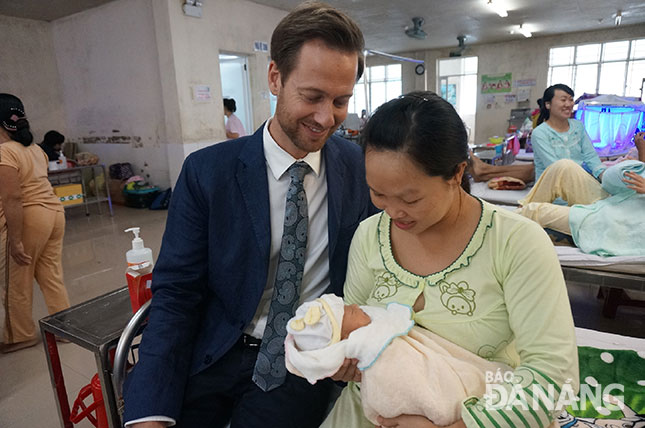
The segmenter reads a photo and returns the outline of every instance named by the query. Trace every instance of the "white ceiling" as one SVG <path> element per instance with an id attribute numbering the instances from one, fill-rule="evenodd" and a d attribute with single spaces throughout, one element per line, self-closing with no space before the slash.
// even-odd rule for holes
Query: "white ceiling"
<path id="1" fill-rule="evenodd" d="M 22 18 L 47 21 L 51 21 L 80 12 L 84 10 L 93 8 L 114 0 L 0 0 L 0 15 L 13 16 Z"/>
<path id="2" fill-rule="evenodd" d="M 522 24 L 536 37 L 571 32 L 613 28 L 616 11 L 622 11 L 622 26 L 639 24 L 645 28 L 645 1 L 641 0 L 492 0 L 508 9 L 508 17 L 502 19 L 486 5 L 487 0 L 327 0 L 328 3 L 344 11 L 358 22 L 365 35 L 367 48 L 397 53 L 419 50 L 457 46 L 457 35 L 466 35 L 466 45 L 506 41 L 525 37 L 519 34 L 510 34 L 510 30 Z M 428 35 L 426 40 L 417 40 L 407 37 L 404 32 L 406 26 L 412 26 L 411 17 L 422 16 L 425 20 L 423 28 Z M 288 10 L 299 4 L 300 0 L 251 0 L 257 3 Z"/>
<path id="3" fill-rule="evenodd" d="M 508 17 L 502 19 L 486 5 L 486 0 L 327 0 L 328 3 L 343 10 L 358 22 L 365 35 L 367 48 L 394 53 L 407 52 L 435 48 L 457 46 L 457 35 L 467 35 L 466 44 L 477 44 L 511 40 L 524 37 L 519 34 L 510 34 L 510 30 L 522 24 L 533 33 L 535 37 L 571 32 L 614 28 L 614 20 L 617 10 L 622 12 L 622 25 L 641 25 L 645 29 L 645 1 L 641 0 L 492 0 L 508 9 Z M 52 21 L 106 3 L 113 0 L 0 0 L 0 14 L 25 18 Z M 424 40 L 411 39 L 404 34 L 405 27 L 411 25 L 411 17 L 419 16 L 425 19 L 424 30 L 429 36 Z M 289 11 L 302 0 L 252 0 L 257 3 Z M 202 0 L 205 9 L 216 0 Z M 178 0 L 177 7 L 182 3 Z"/>

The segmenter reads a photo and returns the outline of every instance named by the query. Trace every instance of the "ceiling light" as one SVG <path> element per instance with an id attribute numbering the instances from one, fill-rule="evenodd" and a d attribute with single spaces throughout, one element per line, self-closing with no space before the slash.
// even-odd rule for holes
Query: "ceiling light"
<path id="1" fill-rule="evenodd" d="M 508 15 L 507 11 L 500 5 L 497 3 L 493 3 L 493 0 L 488 0 L 487 5 L 496 13 L 501 17 L 507 17 Z"/>
<path id="2" fill-rule="evenodd" d="M 615 16 L 615 25 L 618 26 L 621 24 L 622 18 L 622 12 L 618 10 Z"/>
<path id="3" fill-rule="evenodd" d="M 517 31 L 523 35 L 524 35 L 524 37 L 528 38 L 532 37 L 532 33 L 527 29 L 523 28 L 522 24 L 521 23 Z"/>

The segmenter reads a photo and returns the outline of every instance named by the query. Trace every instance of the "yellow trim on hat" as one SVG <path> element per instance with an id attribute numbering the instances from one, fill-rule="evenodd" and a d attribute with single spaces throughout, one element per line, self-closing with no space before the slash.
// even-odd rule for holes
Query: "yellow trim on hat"
<path id="1" fill-rule="evenodd" d="M 331 324 L 332 330 L 332 336 L 331 341 L 329 345 L 332 345 L 339 342 L 341 334 L 340 328 L 332 310 L 328 303 L 322 298 L 318 298 L 316 301 L 320 302 L 328 316 Z"/>

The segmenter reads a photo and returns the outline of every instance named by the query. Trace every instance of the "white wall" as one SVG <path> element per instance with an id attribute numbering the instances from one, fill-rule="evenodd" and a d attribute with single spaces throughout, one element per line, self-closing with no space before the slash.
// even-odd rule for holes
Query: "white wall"
<path id="1" fill-rule="evenodd" d="M 166 134 L 159 69 L 159 60 L 151 0 L 119 0 L 53 22 L 54 43 L 68 125 L 69 139 L 81 144 L 81 149 L 96 153 L 106 165 L 118 162 L 131 162 L 142 176 L 149 175 L 149 182 L 162 187 L 170 186 L 166 146 L 168 142 Z"/>
<path id="2" fill-rule="evenodd" d="M 57 130 L 63 134 L 67 134 L 65 115 L 59 83 L 59 76 L 55 56 L 50 23 L 4 16 L 0 15 L 0 33 L 2 37 L 2 49 L 0 49 L 0 93 L 10 93 L 20 98 L 23 102 L 36 142 L 40 142 L 47 131 L 53 129 Z"/>
<path id="3" fill-rule="evenodd" d="M 106 165 L 128 161 L 150 176 L 150 181 L 162 187 L 174 184 L 184 159 L 192 151 L 225 139 L 218 53 L 229 52 L 247 54 L 253 110 L 253 130 L 261 125 L 270 115 L 267 73 L 269 53 L 253 52 L 253 41 L 269 42 L 273 29 L 287 12 L 242 0 L 215 0 L 204 2 L 202 19 L 184 16 L 180 0 L 118 0 L 50 23 L 0 16 L 0 32 L 3 36 L 3 46 L 15 46 L 14 50 L 3 49 L 0 53 L 0 91 L 15 93 L 23 99 L 38 139 L 49 129 L 58 129 L 71 140 L 81 144 L 81 149 L 96 153 Z M 192 95 L 193 85 L 210 85 L 212 98 L 209 102 L 194 102 Z"/>
<path id="4" fill-rule="evenodd" d="M 484 142 L 490 136 L 503 134 L 506 130 L 511 109 L 524 107 L 537 108 L 537 99 L 541 97 L 547 84 L 548 74 L 548 57 L 550 48 L 557 46 L 631 39 L 645 37 L 645 25 L 635 25 L 600 31 L 584 32 L 545 37 L 523 38 L 508 42 L 478 45 L 472 45 L 464 52 L 464 56 L 479 56 L 478 84 L 481 84 L 481 74 L 493 75 L 511 72 L 513 80 L 520 79 L 536 79 L 536 86 L 532 87 L 529 102 L 520 104 L 516 103 L 506 105 L 501 102 L 497 108 L 486 109 L 485 96 L 478 92 L 475 142 Z M 447 58 L 453 48 L 448 48 L 421 52 L 426 62 L 426 83 L 429 90 L 436 91 L 436 82 L 437 76 L 436 63 L 439 58 Z M 420 79 L 415 80 L 416 89 L 423 89 L 424 82 Z M 515 87 L 511 93 L 516 93 Z M 404 87 L 410 86 L 404 83 Z"/>
<path id="5" fill-rule="evenodd" d="M 270 116 L 267 77 L 269 53 L 253 52 L 253 41 L 262 41 L 269 43 L 274 28 L 287 12 L 243 0 L 221 0 L 204 2 L 201 19 L 183 15 L 181 2 L 173 0 L 154 0 L 153 5 L 158 37 L 159 57 L 167 60 L 172 58 L 172 67 L 162 67 L 163 98 L 177 100 L 172 102 L 163 102 L 173 123 L 170 132 L 180 135 L 179 144 L 168 145 L 169 167 L 171 182 L 175 181 L 185 156 L 203 147 L 225 140 L 219 60 L 219 52 L 236 53 L 248 56 L 249 73 L 253 111 L 253 131 Z M 193 88 L 196 84 L 210 86 L 212 99 L 206 103 L 193 100 Z M 159 34 L 163 25 L 167 27 L 167 33 Z"/>

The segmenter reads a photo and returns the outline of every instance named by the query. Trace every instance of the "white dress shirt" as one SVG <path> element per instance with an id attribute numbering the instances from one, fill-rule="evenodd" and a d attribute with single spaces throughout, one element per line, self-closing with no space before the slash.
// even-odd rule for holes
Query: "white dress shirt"
<path id="1" fill-rule="evenodd" d="M 263 335 L 273 293 L 276 274 L 283 232 L 287 190 L 290 183 L 290 177 L 286 170 L 295 162 L 304 160 L 313 170 L 304 176 L 304 188 L 307 196 L 309 224 L 303 278 L 300 288 L 300 303 L 318 298 L 329 285 L 328 222 L 328 206 L 326 173 L 321 151 L 310 153 L 302 159 L 295 159 L 275 142 L 269 131 L 269 120 L 263 129 L 263 148 L 266 161 L 270 207 L 271 243 L 268 276 L 264 291 L 253 319 L 244 332 L 261 340 Z"/>

